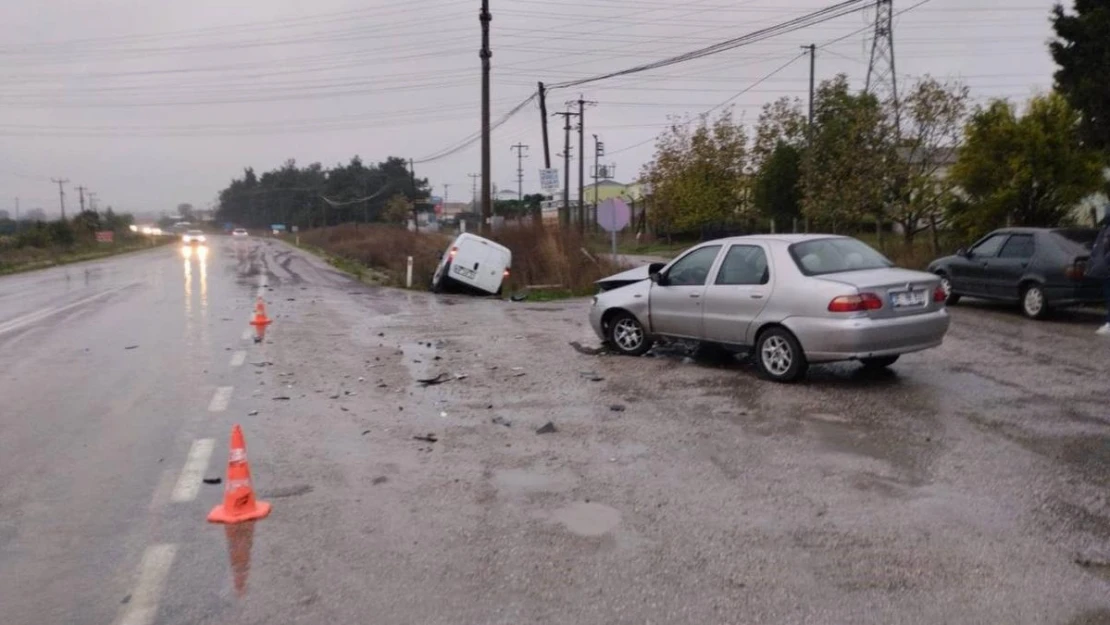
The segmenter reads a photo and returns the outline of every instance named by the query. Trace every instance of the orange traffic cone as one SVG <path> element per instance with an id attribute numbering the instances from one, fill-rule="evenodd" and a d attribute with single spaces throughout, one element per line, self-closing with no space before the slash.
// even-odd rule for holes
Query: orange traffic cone
<path id="1" fill-rule="evenodd" d="M 227 477 L 225 488 L 224 503 L 212 509 L 207 518 L 208 522 L 217 523 L 234 524 L 264 518 L 270 513 L 271 507 L 269 503 L 256 500 L 251 481 L 249 466 L 246 456 L 245 442 L 240 426 L 235 424 L 232 431 Z"/>
<path id="2" fill-rule="evenodd" d="M 263 326 L 272 323 L 272 320 L 267 317 L 264 302 L 262 297 L 258 297 L 256 304 L 254 317 L 250 323 L 256 326 Z"/>

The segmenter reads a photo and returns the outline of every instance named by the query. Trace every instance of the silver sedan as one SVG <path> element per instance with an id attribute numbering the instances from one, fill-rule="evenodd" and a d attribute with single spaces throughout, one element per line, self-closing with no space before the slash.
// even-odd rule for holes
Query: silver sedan
<path id="1" fill-rule="evenodd" d="M 761 372 L 771 380 L 787 382 L 802 378 L 811 363 L 858 360 L 868 367 L 882 368 L 892 365 L 900 355 L 940 346 L 950 323 L 939 278 L 928 273 L 897 268 L 880 253 L 854 238 L 825 235 L 767 235 L 730 238 L 704 243 L 688 250 L 668 264 L 642 267 L 598 282 L 603 292 L 594 298 L 589 320 L 595 332 L 616 351 L 629 355 L 645 354 L 658 339 L 683 339 L 721 346 L 734 351 L 751 351 Z"/>

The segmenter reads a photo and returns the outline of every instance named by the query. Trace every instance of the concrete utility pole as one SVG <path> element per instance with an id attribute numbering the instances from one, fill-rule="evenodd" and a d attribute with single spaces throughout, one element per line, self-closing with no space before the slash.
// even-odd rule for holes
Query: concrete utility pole
<path id="1" fill-rule="evenodd" d="M 491 152 L 490 141 L 491 137 L 490 116 L 490 70 L 492 53 L 490 49 L 490 37 L 489 30 L 492 17 L 489 11 L 489 0 L 482 0 L 480 19 L 482 31 L 482 48 L 480 52 L 480 57 L 482 61 L 482 209 L 482 222 L 480 226 L 480 232 L 488 232 L 492 226 Z"/>
<path id="2" fill-rule="evenodd" d="M 15 197 L 15 230 L 17 234 L 19 232 L 20 212 L 20 201 L 19 197 Z"/>
<path id="3" fill-rule="evenodd" d="M 815 85 L 815 74 L 816 44 L 801 47 L 809 52 L 810 60 L 809 93 L 808 125 L 812 126 L 814 119 Z"/>
<path id="4" fill-rule="evenodd" d="M 598 135 L 594 134 L 593 137 L 595 144 L 595 153 L 593 177 L 594 183 L 594 197 L 593 208 L 595 220 L 599 201 L 599 175 L 600 177 L 599 160 L 604 152 L 604 145 L 599 139 Z"/>
<path id="5" fill-rule="evenodd" d="M 565 227 L 570 224 L 571 213 L 569 200 L 570 196 L 570 144 L 571 118 L 580 115 L 577 113 L 573 113 L 568 111 L 555 114 L 564 117 L 565 122 L 564 129 L 565 133 L 564 150 L 564 191 L 563 214 L 560 219 Z"/>
<path id="6" fill-rule="evenodd" d="M 81 212 L 85 212 L 85 199 L 84 192 L 88 189 L 83 186 L 78 186 L 77 189 L 79 192 L 79 197 Z"/>
<path id="7" fill-rule="evenodd" d="M 544 165 L 546 169 L 551 169 L 551 164 L 549 140 L 547 119 L 548 119 L 546 103 L 546 89 L 543 82 L 538 82 L 539 105 L 541 116 L 541 122 L 543 142 Z"/>
<path id="8" fill-rule="evenodd" d="M 61 213 L 61 219 L 64 220 L 66 219 L 65 208 L 65 202 L 64 204 L 65 195 L 63 187 L 64 184 L 70 181 L 67 179 L 53 179 L 52 177 L 51 181 L 56 184 L 58 184 L 59 190 Z"/>
<path id="9" fill-rule="evenodd" d="M 518 144 L 511 146 L 511 151 L 516 151 L 518 158 L 518 169 L 517 173 L 518 189 L 518 201 L 523 202 L 523 158 L 528 157 L 524 152 L 529 149 L 528 145 L 518 143 Z"/>
<path id="10" fill-rule="evenodd" d="M 414 232 L 419 232 L 419 224 L 417 196 L 417 192 L 414 162 L 411 158 L 409 162 L 410 176 L 410 182 L 413 188 L 412 213 Z"/>

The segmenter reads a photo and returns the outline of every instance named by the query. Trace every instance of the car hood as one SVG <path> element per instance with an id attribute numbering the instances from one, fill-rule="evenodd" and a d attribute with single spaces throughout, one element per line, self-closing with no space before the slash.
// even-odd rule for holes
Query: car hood
<path id="1" fill-rule="evenodd" d="M 937 282 L 937 277 L 930 273 L 893 267 L 879 269 L 845 272 L 823 275 L 814 277 L 826 281 L 840 283 L 860 289 L 883 287 L 911 283 L 917 284 L 924 282 L 933 283 Z"/>
<path id="2" fill-rule="evenodd" d="M 603 291 L 607 291 L 619 288 L 645 280 L 650 278 L 650 265 L 644 265 L 601 279 L 594 283 Z"/>

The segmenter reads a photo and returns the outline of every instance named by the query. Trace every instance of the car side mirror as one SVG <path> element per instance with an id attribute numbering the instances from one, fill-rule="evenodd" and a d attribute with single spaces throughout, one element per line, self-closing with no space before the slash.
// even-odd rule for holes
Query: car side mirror
<path id="1" fill-rule="evenodd" d="M 661 286 L 665 286 L 668 284 L 668 280 L 666 274 L 656 272 L 651 274 L 650 277 L 651 281 Z"/>
<path id="2" fill-rule="evenodd" d="M 961 248 L 956 252 L 957 256 L 966 258 L 970 258 L 972 255 L 971 251 L 965 248 Z"/>

